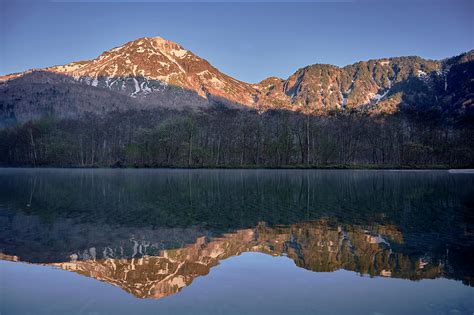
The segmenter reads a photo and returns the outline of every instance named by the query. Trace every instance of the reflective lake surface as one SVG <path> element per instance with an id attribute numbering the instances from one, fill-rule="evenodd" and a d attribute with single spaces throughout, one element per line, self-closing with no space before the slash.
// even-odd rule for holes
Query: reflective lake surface
<path id="1" fill-rule="evenodd" d="M 216 170 L 0 169 L 0 314 L 346 314 L 473 314 L 474 308 L 474 173 L 441 171 L 282 170 Z"/>

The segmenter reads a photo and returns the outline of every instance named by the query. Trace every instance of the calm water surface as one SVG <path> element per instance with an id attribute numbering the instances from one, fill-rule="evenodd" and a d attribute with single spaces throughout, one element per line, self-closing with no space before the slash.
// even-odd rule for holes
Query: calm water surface
<path id="1" fill-rule="evenodd" d="M 277 170 L 164 170 L 0 169 L 0 314 L 7 314 L 474 314 L 474 173 L 439 171 Z"/>

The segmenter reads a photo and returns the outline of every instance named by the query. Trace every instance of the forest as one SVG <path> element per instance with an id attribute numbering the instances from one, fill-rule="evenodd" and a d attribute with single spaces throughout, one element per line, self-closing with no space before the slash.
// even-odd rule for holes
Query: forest
<path id="1" fill-rule="evenodd" d="M 58 119 L 51 116 L 0 130 L 0 165 L 11 166 L 110 167 L 264 167 L 273 168 L 286 167 L 327 168 L 331 167 L 352 168 L 420 168 L 437 167 L 442 168 L 474 166 L 474 129 L 471 123 L 454 122 L 435 116 L 410 114 L 370 115 L 358 112 L 337 112 L 322 116 L 308 115 L 295 112 L 274 110 L 263 112 L 232 109 L 217 106 L 204 110 L 168 110 L 118 111 L 102 115 L 85 115 L 78 119 Z"/>

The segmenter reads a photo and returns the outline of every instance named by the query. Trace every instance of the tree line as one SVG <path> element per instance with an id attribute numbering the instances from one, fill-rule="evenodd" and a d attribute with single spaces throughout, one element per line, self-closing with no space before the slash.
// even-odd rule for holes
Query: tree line
<path id="1" fill-rule="evenodd" d="M 474 136 L 472 124 L 449 123 L 442 119 L 401 114 L 389 115 L 369 115 L 361 113 L 335 113 L 324 116 L 307 115 L 300 113 L 273 110 L 262 113 L 255 111 L 214 107 L 203 111 L 148 110 L 143 111 L 113 112 L 105 116 L 87 115 L 79 119 L 59 119 L 49 117 L 6 128 L 0 131 L 0 161 L 2 165 L 19 166 L 104 167 L 114 166 L 141 167 L 373 167 L 469 167 L 474 165 Z"/>

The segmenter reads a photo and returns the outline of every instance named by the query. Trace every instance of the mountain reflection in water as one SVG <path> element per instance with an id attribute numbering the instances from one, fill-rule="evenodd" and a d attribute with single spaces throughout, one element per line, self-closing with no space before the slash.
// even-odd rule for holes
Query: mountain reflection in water
<path id="1" fill-rule="evenodd" d="M 140 298 L 160 298 L 179 292 L 197 277 L 205 275 L 222 260 L 246 252 L 259 252 L 276 256 L 287 255 L 299 267 L 316 272 L 328 272 L 343 269 L 366 275 L 418 280 L 442 277 L 459 280 L 468 285 L 473 285 L 473 216 L 474 176 L 470 174 L 453 174 L 443 171 L 415 172 L 363 171 L 153 170 L 48 170 L 0 169 L 0 245 L 1 259 L 49 265 L 84 275 L 115 285 Z"/>

